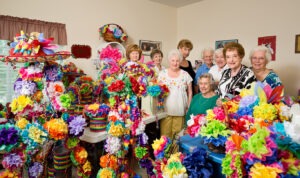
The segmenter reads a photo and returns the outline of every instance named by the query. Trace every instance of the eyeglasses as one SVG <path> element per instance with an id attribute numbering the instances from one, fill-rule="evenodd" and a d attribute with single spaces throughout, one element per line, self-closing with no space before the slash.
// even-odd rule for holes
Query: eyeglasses
<path id="1" fill-rule="evenodd" d="M 263 57 L 258 57 L 260 58 L 254 57 L 250 58 L 253 60 L 258 60 L 261 61 L 266 59 Z"/>

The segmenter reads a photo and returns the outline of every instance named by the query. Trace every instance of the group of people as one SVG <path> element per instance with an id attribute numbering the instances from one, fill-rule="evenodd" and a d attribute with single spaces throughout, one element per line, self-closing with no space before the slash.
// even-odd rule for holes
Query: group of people
<path id="1" fill-rule="evenodd" d="M 177 49 L 171 50 L 167 56 L 168 62 L 168 69 L 161 65 L 163 54 L 159 49 L 152 50 L 150 57 L 155 65 L 155 69 L 158 74 L 158 81 L 167 85 L 170 92 L 165 104 L 166 111 L 168 116 L 160 121 L 160 133 L 171 138 L 184 128 L 191 115 L 206 114 L 206 110 L 211 109 L 216 106 L 221 106 L 221 100 L 225 98 L 231 98 L 237 95 L 245 88 L 250 88 L 252 82 L 257 81 L 270 85 L 271 89 L 283 84 L 275 72 L 267 68 L 267 64 L 271 59 L 271 52 L 266 46 L 257 46 L 251 50 L 249 57 L 252 66 L 248 67 L 242 64 L 243 59 L 245 55 L 245 50 L 241 44 L 233 42 L 226 44 L 224 48 L 220 48 L 214 51 L 212 48 L 207 48 L 202 51 L 202 56 L 203 64 L 194 72 L 191 62 L 187 59 L 193 47 L 193 45 L 190 40 L 184 39 L 178 43 Z"/>

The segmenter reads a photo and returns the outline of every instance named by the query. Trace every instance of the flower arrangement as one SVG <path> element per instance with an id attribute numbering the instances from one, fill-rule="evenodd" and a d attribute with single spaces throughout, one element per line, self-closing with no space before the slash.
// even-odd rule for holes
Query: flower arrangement
<path id="1" fill-rule="evenodd" d="M 103 168 L 108 168 L 106 167 L 113 169 L 113 170 L 117 170 L 118 166 L 118 164 L 117 157 L 114 155 L 108 154 L 106 154 L 102 156 L 101 155 L 99 165 Z"/>
<path id="2" fill-rule="evenodd" d="M 213 121 L 209 121 L 206 125 L 202 126 L 200 133 L 200 134 L 202 137 L 205 144 L 211 144 L 215 146 L 216 147 L 224 147 L 228 136 L 230 135 L 230 132 L 226 125 L 218 120 L 211 120 Z"/>
<path id="3" fill-rule="evenodd" d="M 4 154 L 2 162 L 3 167 L 8 170 L 10 171 L 14 171 L 19 172 L 16 170 L 18 170 L 24 166 L 25 160 L 25 154 L 21 151 L 17 150 L 6 154 Z"/>
<path id="4" fill-rule="evenodd" d="M 41 176 L 43 172 L 44 169 L 42 163 L 38 162 L 35 162 L 31 163 L 31 164 L 29 168 L 28 173 L 29 178 L 37 178 Z"/>
<path id="5" fill-rule="evenodd" d="M 211 163 L 207 161 L 208 157 L 208 155 L 205 149 L 201 148 L 197 148 L 193 150 L 193 152 L 185 157 L 184 158 L 182 163 L 186 168 L 187 172 L 190 177 L 211 177 L 213 173 L 213 167 Z"/>
<path id="6" fill-rule="evenodd" d="M 300 127 L 299 120 L 292 118 L 292 121 L 288 121 L 291 115 L 298 117 L 300 112 L 300 107 L 288 106 L 283 103 L 289 103 L 282 100 L 282 93 L 283 87 L 278 87 L 271 90 L 268 85 L 265 86 L 258 83 L 252 85 L 251 89 L 242 91 L 240 95 L 240 99 L 235 99 L 234 102 L 237 107 L 236 111 L 228 114 L 229 118 L 229 127 L 232 129 L 233 133 L 227 140 L 226 145 L 226 155 L 222 162 L 222 173 L 229 177 L 243 177 L 247 175 L 254 177 L 298 177 L 300 174 L 300 166 L 295 162 L 299 161 L 300 156 L 299 152 L 300 148 L 300 142 L 297 143 L 297 139 L 300 138 L 296 132 Z M 228 105 L 227 101 L 224 103 L 225 109 L 233 106 L 232 102 Z"/>
<path id="7" fill-rule="evenodd" d="M 41 81 L 44 76 L 41 66 L 39 63 L 31 64 L 33 63 L 26 63 L 24 67 L 20 68 L 19 73 L 21 79 L 24 80 L 29 80 L 37 82 Z"/>
<path id="8" fill-rule="evenodd" d="M 182 163 L 184 157 L 179 151 L 178 153 L 172 154 L 168 160 L 166 165 L 165 166 L 163 170 L 163 176 L 167 178 L 178 177 L 184 177 L 184 176 L 186 173 L 186 169 Z"/>
<path id="9" fill-rule="evenodd" d="M 115 171 L 113 169 L 109 168 L 102 168 L 98 171 L 97 178 L 115 178 L 117 177 Z"/>
<path id="10" fill-rule="evenodd" d="M 62 119 L 52 118 L 43 125 L 44 128 L 48 131 L 50 138 L 54 139 L 55 140 L 61 140 L 65 138 L 67 136 L 68 132 L 68 126 Z"/>
<path id="11" fill-rule="evenodd" d="M 23 143 L 27 144 L 26 145 L 26 149 L 30 151 L 31 150 L 33 150 L 43 145 L 48 139 L 48 134 L 46 130 L 38 123 L 28 123 L 21 133 Z"/>
<path id="12" fill-rule="evenodd" d="M 44 75 L 46 79 L 46 82 L 50 82 L 61 81 L 63 76 L 63 73 L 61 69 L 61 65 L 60 67 L 57 63 L 53 62 L 49 63 L 48 61 L 47 65 L 44 66 Z"/>
<path id="13" fill-rule="evenodd" d="M 72 162 L 75 166 L 82 165 L 87 161 L 87 158 L 88 154 L 85 148 L 80 146 L 78 146 L 74 148 L 71 153 L 70 157 Z"/>
<path id="14" fill-rule="evenodd" d="M 195 137 L 199 136 L 199 132 L 200 132 L 202 126 L 207 122 L 206 118 L 204 114 L 200 114 L 195 116 L 193 115 L 191 115 L 191 119 L 189 121 L 188 119 L 187 126 L 187 132 L 190 136 Z"/>
<path id="15" fill-rule="evenodd" d="M 11 110 L 14 114 L 25 115 L 33 108 L 33 102 L 30 97 L 24 95 L 20 95 L 20 96 L 14 99 L 13 100 L 11 104 L 10 103 Z"/>
<path id="16" fill-rule="evenodd" d="M 169 138 L 165 136 L 160 136 L 162 137 L 158 140 L 159 139 L 154 140 L 153 145 L 152 143 L 152 147 L 154 151 L 154 155 L 156 159 L 160 159 L 164 158 L 167 153 L 168 152 L 171 145 L 171 141 L 170 138 Z"/>
<path id="17" fill-rule="evenodd" d="M 36 83 L 32 81 L 23 80 L 20 78 L 19 78 L 15 81 L 14 85 L 14 89 L 15 93 L 16 96 L 25 95 L 30 96 L 34 94 L 37 90 L 37 83 Z"/>
<path id="18" fill-rule="evenodd" d="M 126 41 L 128 37 L 125 33 L 121 26 L 120 26 L 116 24 L 106 24 L 99 28 L 99 32 L 101 36 L 102 36 L 104 40 L 108 42 L 112 42 L 116 41 L 121 43 Z"/>
<path id="19" fill-rule="evenodd" d="M 82 115 L 78 115 L 80 116 L 70 116 L 67 121 L 68 126 L 69 134 L 71 137 L 78 137 L 82 135 L 83 135 L 84 129 L 84 128 L 87 124 L 85 118 L 84 119 Z"/>
<path id="20" fill-rule="evenodd" d="M 54 54 L 54 49 L 56 49 L 58 45 L 51 44 L 54 39 L 52 38 L 45 39 L 43 33 L 33 32 L 29 34 L 31 35 L 26 34 L 22 31 L 21 30 L 20 34 L 16 34 L 15 38 L 14 36 L 14 41 L 9 45 L 13 48 L 10 51 L 10 55 L 15 56 L 30 56 L 43 55 L 47 55 Z"/>
<path id="21" fill-rule="evenodd" d="M 15 148 L 17 148 L 20 144 L 21 136 L 18 134 L 20 129 L 12 124 L 7 123 L 5 124 L 0 125 L 0 151 L 3 152 L 9 152 Z"/>

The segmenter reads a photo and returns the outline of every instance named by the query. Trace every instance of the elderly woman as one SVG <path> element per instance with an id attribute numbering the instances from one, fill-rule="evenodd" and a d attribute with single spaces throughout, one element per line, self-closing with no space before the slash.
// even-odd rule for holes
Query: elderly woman
<path id="1" fill-rule="evenodd" d="M 151 51 L 150 57 L 153 62 L 155 66 L 154 69 L 157 75 L 161 70 L 165 69 L 164 65 L 163 67 L 161 63 L 162 63 L 163 55 L 162 51 L 158 49 L 155 49 Z"/>
<path id="2" fill-rule="evenodd" d="M 180 69 L 180 63 L 182 59 L 181 53 L 177 50 L 172 50 L 168 55 L 169 68 L 165 69 L 160 72 L 158 77 L 158 81 L 167 85 L 169 89 L 169 95 L 166 100 L 166 109 L 168 116 L 160 121 L 161 135 L 167 136 L 171 138 L 176 134 L 182 130 L 184 125 L 184 117 L 189 105 L 192 98 L 192 79 L 189 74 L 185 71 Z"/>
<path id="3" fill-rule="evenodd" d="M 255 76 L 252 70 L 242 64 L 243 56 L 244 58 L 245 52 L 243 46 L 237 43 L 233 42 L 226 44 L 223 50 L 223 53 L 225 57 L 228 67 L 228 69 L 224 70 L 224 71 L 218 86 L 218 95 L 222 98 L 228 97 L 231 98 L 236 95 L 238 95 L 243 88 L 250 88 L 252 82 L 256 80 Z"/>
<path id="4" fill-rule="evenodd" d="M 282 85 L 282 83 L 280 79 L 276 73 L 271 70 L 266 68 L 266 66 L 271 59 L 272 58 L 271 53 L 269 49 L 263 45 L 260 45 L 251 50 L 250 54 L 250 58 L 249 56 L 252 65 L 252 69 L 255 75 L 257 80 L 263 82 L 261 83 L 267 84 L 271 86 L 271 88 L 274 88 L 278 86 Z"/>
<path id="5" fill-rule="evenodd" d="M 206 114 L 206 110 L 214 108 L 216 106 L 216 102 L 219 97 L 218 96 L 214 91 L 214 83 L 212 75 L 208 73 L 204 73 L 206 74 L 202 74 L 198 80 L 198 84 L 200 91 L 200 93 L 193 96 L 190 106 L 186 115 L 186 122 L 190 119 L 190 115 Z"/>
<path id="6" fill-rule="evenodd" d="M 223 71 L 229 67 L 226 65 L 226 61 L 223 54 L 223 48 L 218 48 L 220 49 L 215 50 L 214 55 L 215 65 L 210 68 L 209 73 L 213 75 L 212 76 L 214 80 L 216 85 L 218 85 L 219 82 L 222 76 Z"/>

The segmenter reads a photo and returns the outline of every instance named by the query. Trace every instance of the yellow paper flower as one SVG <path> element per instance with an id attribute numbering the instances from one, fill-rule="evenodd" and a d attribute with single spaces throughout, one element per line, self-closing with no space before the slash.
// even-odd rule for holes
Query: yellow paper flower
<path id="1" fill-rule="evenodd" d="M 212 109 L 210 109 L 206 111 L 206 115 L 207 113 L 206 118 L 208 121 L 213 120 L 215 119 L 215 115 Z"/>
<path id="2" fill-rule="evenodd" d="M 260 163 L 256 163 L 251 167 L 250 172 L 250 176 L 252 176 L 252 178 L 276 178 L 278 174 L 283 172 L 283 171 L 275 167 L 272 167 L 266 166 Z"/>
<path id="3" fill-rule="evenodd" d="M 224 104 L 226 107 L 229 114 L 236 113 L 238 109 L 238 103 L 237 103 L 234 101 L 230 100 L 224 103 Z"/>
<path id="4" fill-rule="evenodd" d="M 11 105 L 11 109 L 14 114 L 16 114 L 18 112 L 22 112 L 24 109 L 25 108 L 28 106 L 32 107 L 33 105 L 33 101 L 28 97 L 24 95 L 20 95 L 19 97 L 14 99 L 11 104 L 10 107 Z"/>
<path id="5" fill-rule="evenodd" d="M 95 103 L 93 104 L 92 104 L 88 106 L 88 110 L 91 110 L 96 111 L 99 107 L 100 105 L 96 103 Z"/>
<path id="6" fill-rule="evenodd" d="M 90 162 L 87 160 L 84 164 L 82 168 L 83 168 L 83 172 L 86 173 L 91 172 L 92 171 L 92 167 Z"/>
<path id="7" fill-rule="evenodd" d="M 40 144 L 43 144 L 46 139 L 47 135 L 47 134 L 38 128 L 34 126 L 31 126 L 29 129 L 29 134 L 28 136 L 36 142 Z"/>
<path id="8" fill-rule="evenodd" d="M 113 123 L 112 123 L 108 132 L 110 135 L 117 137 L 122 136 L 124 133 L 124 129 L 122 125 L 116 125 Z"/>
<path id="9" fill-rule="evenodd" d="M 254 118 L 260 118 L 264 120 L 272 121 L 277 118 L 277 110 L 275 106 L 271 104 L 265 103 L 260 103 L 259 105 L 254 107 L 254 109 L 253 114 Z"/>
<path id="10" fill-rule="evenodd" d="M 20 118 L 16 123 L 15 125 L 19 128 L 22 129 L 24 129 L 29 122 L 28 120 L 24 118 Z"/>

